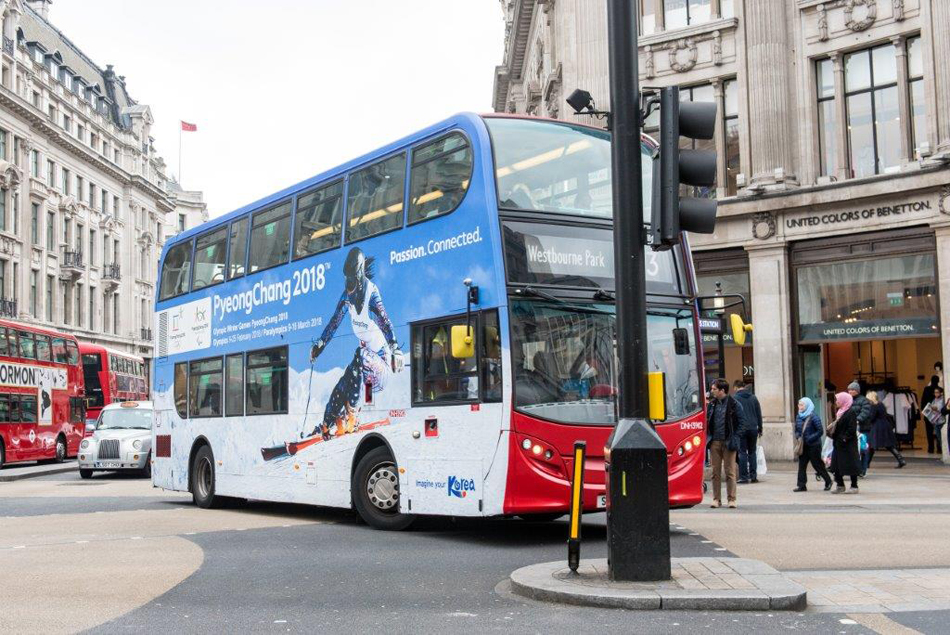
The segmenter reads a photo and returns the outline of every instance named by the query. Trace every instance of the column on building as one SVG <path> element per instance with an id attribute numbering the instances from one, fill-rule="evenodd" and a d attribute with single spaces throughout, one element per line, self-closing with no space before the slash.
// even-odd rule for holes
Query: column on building
<path id="1" fill-rule="evenodd" d="M 938 301 L 940 313 L 939 318 L 941 332 L 942 358 L 945 369 L 945 377 L 947 377 L 946 368 L 950 355 L 950 224 L 935 227 L 937 265 Z M 942 445 L 943 454 L 942 459 L 945 464 L 950 464 L 950 449 L 946 440 Z M 947 434 L 950 429 L 945 425 L 944 433 Z"/>
<path id="2" fill-rule="evenodd" d="M 785 0 L 758 0 L 744 4 L 744 22 L 747 45 L 746 57 L 750 76 L 757 79 L 748 83 L 748 114 L 750 125 L 752 169 L 752 185 L 769 186 L 787 180 L 794 180 L 792 123 L 793 112 L 789 105 L 789 71 L 788 28 L 785 20 L 780 18 L 785 15 Z"/>
<path id="3" fill-rule="evenodd" d="M 792 353 L 789 276 L 788 255 L 784 245 L 771 244 L 761 247 L 752 245 L 746 246 L 749 256 L 750 295 L 754 322 L 753 355 L 755 360 L 755 393 L 761 405 L 763 418 L 763 434 L 762 443 L 769 458 L 792 459 L 791 417 L 795 401 L 792 395 Z"/>
<path id="4" fill-rule="evenodd" d="M 933 20 L 930 21 L 934 54 L 934 76 L 933 80 L 936 98 L 937 128 L 937 154 L 950 159 L 950 66 L 947 62 L 950 58 L 950 2 L 942 1 L 929 2 Z"/>

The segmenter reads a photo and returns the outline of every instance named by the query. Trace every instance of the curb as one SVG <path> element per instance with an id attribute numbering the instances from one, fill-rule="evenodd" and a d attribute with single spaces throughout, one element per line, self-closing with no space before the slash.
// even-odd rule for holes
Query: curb
<path id="1" fill-rule="evenodd" d="M 24 467 L 20 468 L 10 467 L 0 471 L 0 482 L 12 482 L 32 478 L 76 471 L 78 469 L 76 461 L 72 461 L 63 464 L 43 465 Z"/>
<path id="2" fill-rule="evenodd" d="M 728 566 L 755 588 L 721 590 L 707 589 L 683 589 L 675 580 L 639 583 L 619 583 L 606 580 L 607 559 L 582 560 L 578 575 L 571 574 L 563 561 L 536 564 L 516 570 L 510 576 L 512 593 L 536 600 L 584 606 L 641 610 L 803 610 L 807 604 L 807 590 L 760 561 L 737 558 L 672 558 L 673 568 L 688 566 L 713 560 Z"/>

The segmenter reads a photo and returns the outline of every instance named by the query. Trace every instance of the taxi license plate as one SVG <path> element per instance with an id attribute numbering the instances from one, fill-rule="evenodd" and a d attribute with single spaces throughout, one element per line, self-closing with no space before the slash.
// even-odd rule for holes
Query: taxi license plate
<path id="1" fill-rule="evenodd" d="M 605 508 L 606 506 L 606 495 L 599 495 L 597 498 L 597 507 L 600 508 Z"/>
<path id="2" fill-rule="evenodd" d="M 121 467 L 121 463 L 115 462 L 96 462 L 95 465 L 96 468 L 107 469 L 117 469 Z"/>

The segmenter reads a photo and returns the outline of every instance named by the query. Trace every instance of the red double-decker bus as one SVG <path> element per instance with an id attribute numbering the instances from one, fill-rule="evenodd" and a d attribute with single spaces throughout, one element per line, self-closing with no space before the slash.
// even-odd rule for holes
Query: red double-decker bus
<path id="1" fill-rule="evenodd" d="M 95 422 L 104 406 L 117 401 L 143 401 L 148 399 L 148 391 L 147 368 L 143 358 L 95 344 L 81 342 L 79 345 L 86 391 L 86 417 L 88 422 Z"/>
<path id="2" fill-rule="evenodd" d="M 49 460 L 61 461 L 76 454 L 84 432 L 84 388 L 78 343 L 73 336 L 6 321 L 0 321 L 0 465 L 6 462 Z"/>

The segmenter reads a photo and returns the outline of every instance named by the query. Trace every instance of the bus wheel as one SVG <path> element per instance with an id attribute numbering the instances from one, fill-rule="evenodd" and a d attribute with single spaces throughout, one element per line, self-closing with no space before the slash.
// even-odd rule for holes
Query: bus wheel
<path id="1" fill-rule="evenodd" d="M 79 472 L 81 478 L 84 479 L 91 479 L 93 472 L 93 470 L 89 469 L 80 469 Z"/>
<path id="2" fill-rule="evenodd" d="M 54 459 L 55 463 L 62 463 L 65 461 L 67 454 L 67 446 L 66 441 L 64 437 L 61 436 L 56 439 L 55 455 Z"/>
<path id="3" fill-rule="evenodd" d="M 142 470 L 142 474 L 144 477 L 151 478 L 152 471 L 151 464 L 151 453 L 146 457 L 145 466 Z"/>
<path id="4" fill-rule="evenodd" d="M 211 448 L 205 445 L 198 450 L 191 468 L 191 488 L 195 505 L 201 508 L 211 508 L 218 505 L 220 497 L 215 498 L 215 479 L 214 458 Z"/>
<path id="5" fill-rule="evenodd" d="M 399 498 L 400 494 L 398 472 L 395 462 L 387 449 L 381 446 L 368 452 L 358 463 L 353 477 L 354 505 L 361 518 L 374 529 L 397 530 L 407 529 L 414 519 L 413 515 L 399 513 Z"/>

